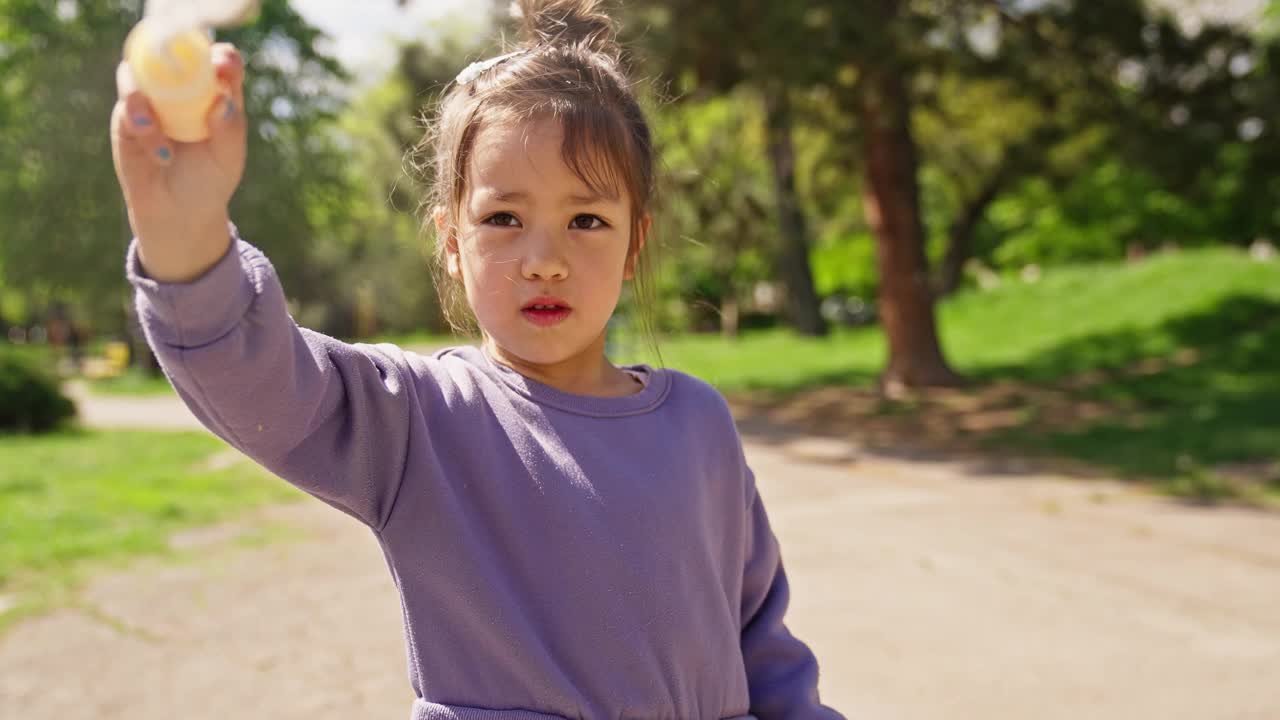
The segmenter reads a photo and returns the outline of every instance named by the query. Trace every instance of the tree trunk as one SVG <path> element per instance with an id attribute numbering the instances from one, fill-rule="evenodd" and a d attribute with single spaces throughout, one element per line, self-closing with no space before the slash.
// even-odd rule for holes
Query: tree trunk
<path id="1" fill-rule="evenodd" d="M 737 337 L 739 333 L 740 307 L 735 297 L 730 296 L 725 298 L 721 304 L 721 311 L 720 315 L 721 325 L 721 336 L 728 338 L 733 338 Z"/>
<path id="2" fill-rule="evenodd" d="M 787 291 L 785 305 L 788 323 L 803 335 L 822 336 L 828 332 L 827 324 L 821 316 L 809 262 L 809 246 L 805 219 L 799 204 L 795 186 L 795 153 L 793 145 L 789 102 L 784 88 L 773 88 L 765 91 L 764 101 L 766 113 L 767 145 L 773 173 L 782 242 L 780 269 L 783 283 Z"/>
<path id="3" fill-rule="evenodd" d="M 882 387 L 891 393 L 906 387 L 959 385 L 960 379 L 944 359 L 937 336 L 932 292 L 924 246 L 925 235 L 920 209 L 916 151 L 910 128 L 910 103 L 900 71 L 889 64 L 867 67 L 857 101 L 863 133 L 866 174 L 864 201 L 867 218 L 877 238 L 877 254 L 880 283 L 879 308 L 889 347 L 889 361 L 881 380 Z"/>
<path id="4" fill-rule="evenodd" d="M 960 216 L 950 226 L 948 236 L 948 244 L 944 258 L 939 283 L 939 294 L 943 296 L 953 293 L 960 285 L 964 266 L 971 256 L 973 236 L 978 223 L 984 216 L 987 209 L 999 193 L 1005 174 L 1003 165 L 986 183 L 979 194 L 968 202 Z"/>

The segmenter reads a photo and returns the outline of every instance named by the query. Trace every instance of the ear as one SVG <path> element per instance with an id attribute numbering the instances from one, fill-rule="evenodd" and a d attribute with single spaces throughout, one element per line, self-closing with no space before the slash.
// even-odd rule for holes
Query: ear
<path id="1" fill-rule="evenodd" d="M 460 262 L 460 254 L 456 234 L 450 231 L 446 218 L 446 210 L 442 207 L 436 207 L 432 216 L 436 226 L 438 237 L 442 238 L 445 244 L 446 270 L 450 277 L 460 282 L 462 281 L 462 274 Z"/>
<path id="2" fill-rule="evenodd" d="M 634 251 L 630 252 L 627 258 L 624 268 L 624 280 L 630 280 L 634 279 L 636 263 L 640 254 L 643 250 L 652 226 L 652 215 L 646 214 L 642 219 L 638 228 Z"/>

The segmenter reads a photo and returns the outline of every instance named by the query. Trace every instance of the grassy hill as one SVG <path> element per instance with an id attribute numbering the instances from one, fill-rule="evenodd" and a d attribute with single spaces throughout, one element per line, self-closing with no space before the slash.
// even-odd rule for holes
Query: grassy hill
<path id="1" fill-rule="evenodd" d="M 1135 264 L 1102 264 L 1049 270 L 1035 284 L 1012 279 L 993 291 L 968 291 L 944 302 L 939 309 L 940 334 L 949 361 L 975 383 L 969 394 L 979 396 L 1001 386 L 1000 408 L 1018 408 L 1017 422 L 997 423 L 981 432 L 984 444 L 1071 457 L 1093 463 L 1123 476 L 1162 478 L 1192 493 L 1227 492 L 1218 480 L 1237 472 L 1280 486 L 1280 481 L 1280 311 L 1280 262 L 1256 262 L 1236 249 L 1218 248 L 1161 254 Z M 749 334 L 733 342 L 713 337 L 680 337 L 662 341 L 664 363 L 710 380 L 728 394 L 758 389 L 789 396 L 822 385 L 869 389 L 884 361 L 885 345 L 879 328 L 843 330 L 824 340 L 800 338 L 783 331 Z M 880 404 L 878 414 L 909 415 L 945 410 L 927 400 Z"/>

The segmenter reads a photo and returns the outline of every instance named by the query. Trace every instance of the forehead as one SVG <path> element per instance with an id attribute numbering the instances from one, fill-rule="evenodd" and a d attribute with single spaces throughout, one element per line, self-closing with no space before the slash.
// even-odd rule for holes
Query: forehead
<path id="1" fill-rule="evenodd" d="M 496 123 L 485 126 L 479 132 L 469 161 L 467 189 L 470 195 L 480 191 L 511 193 L 516 192 L 538 193 L 551 192 L 556 194 L 583 196 L 600 195 L 616 200 L 620 196 L 612 179 L 617 176 L 608 165 L 608 158 L 586 146 L 576 169 L 566 162 L 565 132 L 561 124 L 552 117 L 520 123 Z"/>

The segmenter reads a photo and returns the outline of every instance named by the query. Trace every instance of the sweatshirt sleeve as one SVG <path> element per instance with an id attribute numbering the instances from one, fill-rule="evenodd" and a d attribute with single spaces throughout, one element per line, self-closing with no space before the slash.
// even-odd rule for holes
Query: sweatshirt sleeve
<path id="1" fill-rule="evenodd" d="M 791 635 L 784 623 L 784 616 L 789 603 L 789 588 L 777 540 L 771 529 L 762 499 L 755 487 L 754 478 L 749 468 L 747 472 L 751 497 L 747 520 L 747 558 L 744 569 L 741 644 L 748 680 L 751 715 L 762 720 L 844 720 L 838 712 L 821 704 L 818 692 L 818 667 L 816 657 L 803 642 Z"/>
<path id="2" fill-rule="evenodd" d="M 297 326 L 288 313 L 285 296 L 272 265 L 261 251 L 240 239 L 232 225 L 233 242 L 227 254 L 205 274 L 189 283 L 160 283 L 146 276 L 138 258 L 136 239 L 129 247 L 125 273 L 135 289 L 136 310 L 149 344 L 181 398 L 207 428 L 263 466 L 312 495 L 380 530 L 389 515 L 403 475 L 415 397 L 404 354 L 391 346 L 350 345 Z"/>

